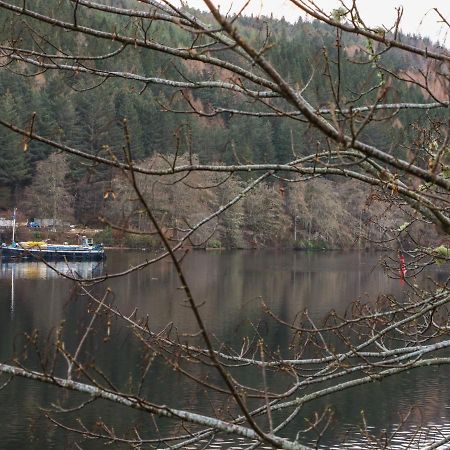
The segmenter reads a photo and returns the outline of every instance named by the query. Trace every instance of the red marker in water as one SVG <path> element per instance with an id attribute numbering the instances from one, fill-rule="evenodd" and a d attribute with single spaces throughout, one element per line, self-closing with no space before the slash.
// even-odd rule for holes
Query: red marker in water
<path id="1" fill-rule="evenodd" d="M 401 253 L 400 258 L 400 278 L 401 284 L 403 284 L 405 280 L 405 276 L 407 271 L 406 266 L 405 259 L 403 255 Z"/>

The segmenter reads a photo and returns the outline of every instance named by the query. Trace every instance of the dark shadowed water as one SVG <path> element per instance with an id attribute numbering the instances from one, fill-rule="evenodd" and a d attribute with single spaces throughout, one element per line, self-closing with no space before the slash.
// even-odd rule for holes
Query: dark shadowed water
<path id="1" fill-rule="evenodd" d="M 383 255 L 362 253 L 316 253 L 261 251 L 257 252 L 232 251 L 228 252 L 192 252 L 184 261 L 185 271 L 204 319 L 218 340 L 237 345 L 252 327 L 257 327 L 265 339 L 281 349 L 290 341 L 286 332 L 268 321 L 261 308 L 262 299 L 279 317 L 290 322 L 301 309 L 308 308 L 312 316 L 319 319 L 332 309 L 343 313 L 353 300 L 371 301 L 380 294 L 404 295 L 404 286 L 388 277 L 376 264 Z M 345 439 L 349 448 L 368 448 L 359 437 L 346 438 L 346 430 L 357 432 L 362 422 L 360 413 L 363 409 L 370 430 L 377 436 L 385 430 L 392 431 L 400 421 L 400 415 L 417 406 L 406 426 L 399 431 L 390 444 L 390 448 L 406 448 L 406 443 L 415 435 L 417 448 L 424 444 L 418 430 L 423 429 L 437 436 L 441 432 L 450 433 L 450 385 L 448 381 L 449 369 L 442 368 L 421 370 L 380 383 L 347 391 L 335 397 L 336 421 L 324 439 L 325 448 Z M 64 322 L 68 341 L 78 339 L 90 317 L 86 313 L 86 299 L 75 291 L 72 282 L 61 277 L 41 263 L 12 263 L 0 265 L 0 361 L 8 362 L 14 353 L 21 354 L 23 343 L 22 335 L 37 330 L 43 340 Z M 45 419 L 46 409 L 57 403 L 65 404 L 66 395 L 55 388 L 23 380 L 14 380 L 0 392 L 0 449 L 45 449 L 78 448 L 103 448 L 102 443 L 82 440 L 60 430 Z M 125 315 L 137 310 L 140 317 L 148 315 L 150 325 L 161 329 L 170 322 L 181 332 L 197 332 L 192 314 L 181 300 L 178 278 L 170 262 L 161 263 L 121 279 L 110 280 L 105 284 L 112 289 L 115 303 Z M 100 340 L 101 329 L 95 339 L 89 339 L 86 345 L 104 371 L 111 374 L 112 382 L 124 386 L 141 363 L 138 349 L 124 333 Z M 184 385 L 176 375 L 168 376 L 167 370 L 157 365 L 152 370 L 152 382 L 145 392 L 154 402 L 207 410 L 210 400 L 190 385 Z M 145 430 L 148 418 L 130 414 L 106 402 L 95 402 L 91 407 L 68 416 L 51 413 L 52 417 L 69 425 L 77 425 L 76 418 L 80 418 L 84 424 L 91 426 L 100 418 L 120 430 L 135 421 Z M 139 252 L 109 252 L 106 263 L 77 263 L 69 267 L 86 277 L 124 270 L 149 256 Z M 225 438 L 216 442 L 212 448 L 244 448 L 239 441 Z M 62 263 L 58 268 L 65 272 L 68 268 Z M 328 406 L 324 400 L 318 407 Z M 0 383 L 7 380 L 1 376 Z"/>

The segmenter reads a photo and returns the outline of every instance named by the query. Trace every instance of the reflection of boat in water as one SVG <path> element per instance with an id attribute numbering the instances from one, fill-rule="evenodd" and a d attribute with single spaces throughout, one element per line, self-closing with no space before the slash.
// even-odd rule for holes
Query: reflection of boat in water
<path id="1" fill-rule="evenodd" d="M 73 262 L 58 261 L 48 265 L 42 262 L 32 261 L 11 262 L 3 262 L 0 266 L 0 277 L 5 278 L 10 276 L 16 279 L 46 279 L 58 277 L 62 275 L 67 275 L 79 279 L 89 279 L 101 275 L 103 271 L 103 261 L 95 261 Z"/>
<path id="2" fill-rule="evenodd" d="M 11 304 L 10 309 L 12 318 L 14 316 L 15 306 L 15 280 L 34 279 L 39 279 L 43 280 L 65 276 L 69 276 L 81 280 L 88 280 L 101 275 L 103 272 L 103 261 L 65 262 L 61 261 L 48 264 L 43 262 L 31 261 L 15 261 L 13 262 L 2 262 L 0 265 L 0 279 L 10 279 L 11 285 Z"/>
<path id="3" fill-rule="evenodd" d="M 3 244 L 1 248 L 2 260 L 26 260 L 65 261 L 102 261 L 105 257 L 104 249 L 102 244 L 94 244 L 92 239 L 83 236 L 81 244 L 77 245 L 63 244 L 50 244 L 44 241 L 27 241 L 18 243 L 14 242 L 10 245 Z"/>

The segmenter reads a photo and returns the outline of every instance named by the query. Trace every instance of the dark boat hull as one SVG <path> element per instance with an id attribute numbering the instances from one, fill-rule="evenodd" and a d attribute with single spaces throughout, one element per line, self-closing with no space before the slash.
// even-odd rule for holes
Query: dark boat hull
<path id="1" fill-rule="evenodd" d="M 103 249 L 99 250 L 95 249 L 79 250 L 57 250 L 33 249 L 27 250 L 20 248 L 3 247 L 1 250 L 1 255 L 3 260 L 33 260 L 40 261 L 38 260 L 53 261 L 100 261 L 105 259 L 105 254 Z"/>

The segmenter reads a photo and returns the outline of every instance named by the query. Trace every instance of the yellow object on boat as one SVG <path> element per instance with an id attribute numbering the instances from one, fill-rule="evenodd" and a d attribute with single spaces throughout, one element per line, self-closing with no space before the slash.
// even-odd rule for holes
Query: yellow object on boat
<path id="1" fill-rule="evenodd" d="M 19 242 L 19 246 L 23 248 L 24 249 L 46 249 L 47 247 L 47 243 L 44 241 L 22 241 L 24 242 Z"/>

